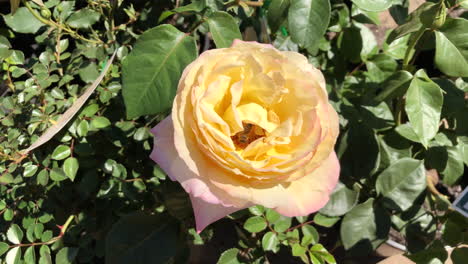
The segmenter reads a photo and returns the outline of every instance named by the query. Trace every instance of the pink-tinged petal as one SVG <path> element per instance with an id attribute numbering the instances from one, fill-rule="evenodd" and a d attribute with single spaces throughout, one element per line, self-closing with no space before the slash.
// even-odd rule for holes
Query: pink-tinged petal
<path id="1" fill-rule="evenodd" d="M 196 229 L 198 234 L 206 227 L 212 223 L 228 215 L 237 211 L 251 206 L 246 204 L 246 206 L 241 208 L 235 207 L 226 207 L 220 204 L 216 204 L 208 203 L 201 199 L 191 196 L 190 196 L 195 217 L 196 223 Z"/>
<path id="2" fill-rule="evenodd" d="M 293 201 L 290 201 L 296 206 L 281 205 L 274 209 L 282 215 L 293 217 L 294 216 L 304 216 L 317 211 L 324 207 L 329 200 L 329 197 L 338 182 L 340 171 L 340 165 L 335 152 L 333 151 L 325 161 L 317 168 L 307 175 L 300 179 L 291 183 L 290 185 L 286 190 L 291 196 Z"/>
<path id="3" fill-rule="evenodd" d="M 254 204 L 258 204 L 273 209 L 286 216 L 304 216 L 317 211 L 327 203 L 330 195 L 338 181 L 340 169 L 338 160 L 334 151 L 318 166 L 303 177 L 289 183 L 272 183 L 268 185 L 262 184 L 245 183 L 232 177 L 218 177 L 212 174 L 211 181 L 214 185 L 228 193 L 232 197 L 249 201 Z"/>
<path id="4" fill-rule="evenodd" d="M 167 174 L 173 181 L 179 181 L 184 189 L 189 193 L 195 197 L 198 197 L 210 203 L 217 204 L 221 202 L 210 190 L 207 184 L 202 178 L 191 171 L 180 157 L 174 146 L 174 131 L 172 121 L 172 117 L 170 115 L 150 131 L 154 134 L 154 145 L 153 150 L 150 156 Z"/>

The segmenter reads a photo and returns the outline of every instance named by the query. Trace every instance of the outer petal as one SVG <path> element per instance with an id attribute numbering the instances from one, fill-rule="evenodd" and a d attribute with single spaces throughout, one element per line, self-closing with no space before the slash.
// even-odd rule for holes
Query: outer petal
<path id="1" fill-rule="evenodd" d="M 190 196 L 195 216 L 196 224 L 196 229 L 199 234 L 205 227 L 214 222 L 226 216 L 239 210 L 249 207 L 251 205 L 247 205 L 243 208 L 233 207 L 226 207 L 219 204 L 214 204 L 208 203 L 201 199 L 191 196 Z"/>
<path id="2" fill-rule="evenodd" d="M 295 201 L 291 203 L 298 206 L 285 205 L 281 205 L 276 208 L 276 211 L 286 216 L 303 216 L 317 211 L 327 204 L 331 192 L 332 192 L 338 181 L 340 172 L 340 166 L 335 152 L 333 151 L 327 159 L 317 168 L 309 174 L 299 180 L 292 182 L 290 186 L 286 189 L 287 191 Z"/>
<path id="3" fill-rule="evenodd" d="M 247 207 L 252 206 L 248 203 L 244 202 L 241 207 L 230 206 L 228 202 L 222 201 L 211 191 L 216 187 L 191 171 L 180 157 L 175 148 L 174 143 L 174 131 L 172 123 L 172 117 L 170 115 L 150 131 L 154 134 L 154 145 L 153 150 L 150 156 L 168 175 L 172 180 L 180 182 L 183 187 L 189 194 L 191 199 L 196 221 L 197 232 L 201 232 L 206 226 L 229 214 Z"/>
<path id="4" fill-rule="evenodd" d="M 153 150 L 150 156 L 168 175 L 173 181 L 179 181 L 185 190 L 192 196 L 200 198 L 210 203 L 217 204 L 222 203 L 210 190 L 206 182 L 202 178 L 191 171 L 180 157 L 175 148 L 174 143 L 174 132 L 171 115 L 166 118 L 150 131 L 154 134 L 154 145 Z"/>
<path id="5" fill-rule="evenodd" d="M 212 178 L 212 183 L 232 196 L 236 198 L 242 199 L 271 208 L 286 216 L 302 216 L 307 215 L 318 210 L 328 202 L 330 193 L 332 192 L 339 178 L 340 166 L 334 150 L 320 165 L 304 177 L 290 183 L 284 183 L 265 185 L 257 185 L 253 186 L 239 181 L 232 177 L 218 177 L 214 174 Z"/>

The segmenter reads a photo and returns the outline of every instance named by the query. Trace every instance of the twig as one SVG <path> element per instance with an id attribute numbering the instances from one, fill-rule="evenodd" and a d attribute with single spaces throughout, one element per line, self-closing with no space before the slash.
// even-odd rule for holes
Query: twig
<path id="1" fill-rule="evenodd" d="M 70 29 L 54 22 L 55 21 L 45 19 L 32 8 L 28 1 L 22 0 L 24 1 L 22 1 L 25 6 L 30 12 L 34 17 L 44 24 L 52 27 L 59 28 L 65 31 L 73 37 L 81 40 L 96 44 L 102 44 L 104 43 L 100 40 L 94 40 L 88 39 L 83 36 L 80 35 L 76 32 Z"/>
<path id="2" fill-rule="evenodd" d="M 308 224 L 310 224 L 314 222 L 315 221 L 312 220 L 305 222 L 298 225 L 290 228 L 285 231 L 288 232 L 289 232 L 296 229 Z"/>
<path id="3" fill-rule="evenodd" d="M 20 247 L 24 247 L 40 245 L 47 245 L 52 244 L 57 241 L 61 239 L 64 235 L 70 224 L 74 218 L 75 217 L 74 215 L 70 215 L 63 226 L 58 226 L 60 229 L 60 234 L 57 236 L 48 241 L 44 242 L 40 242 L 23 244 L 10 245 L 9 248 Z"/>

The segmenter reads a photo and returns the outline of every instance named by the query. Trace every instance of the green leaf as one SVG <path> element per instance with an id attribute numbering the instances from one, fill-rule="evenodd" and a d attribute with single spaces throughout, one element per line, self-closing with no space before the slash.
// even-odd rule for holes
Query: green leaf
<path id="1" fill-rule="evenodd" d="M 51 256 L 50 250 L 46 245 L 42 245 L 40 249 L 40 255 L 39 264 L 53 264 Z"/>
<path id="2" fill-rule="evenodd" d="M 392 99 L 402 95 L 405 93 L 409 86 L 413 77 L 412 74 L 406 71 L 397 71 L 385 80 L 380 86 L 382 90 L 378 94 L 374 99 L 376 102 L 380 102 Z"/>
<path id="3" fill-rule="evenodd" d="M 448 18 L 444 26 L 440 30 L 435 32 L 436 38 L 436 45 L 435 64 L 442 72 L 450 76 L 459 77 L 468 77 L 468 20 L 460 18 L 456 19 Z"/>
<path id="4" fill-rule="evenodd" d="M 32 14 L 26 7 L 20 7 L 15 13 L 4 16 L 5 23 L 12 29 L 16 32 L 21 33 L 36 33 L 43 24 L 36 18 Z"/>
<path id="5" fill-rule="evenodd" d="M 19 264 L 21 259 L 21 248 L 19 247 L 14 247 L 9 250 L 5 258 L 6 264 Z"/>
<path id="6" fill-rule="evenodd" d="M 264 250 L 265 251 L 271 251 L 276 252 L 278 249 L 279 241 L 276 234 L 272 232 L 266 232 L 262 239 L 262 247 Z"/>
<path id="7" fill-rule="evenodd" d="M 37 184 L 44 186 L 46 186 L 48 182 L 49 178 L 49 174 L 47 170 L 48 169 L 42 169 L 38 174 L 36 180 Z"/>
<path id="8" fill-rule="evenodd" d="M 351 249 L 360 255 L 366 255 L 374 250 L 378 246 L 386 240 L 389 232 L 391 223 L 389 217 L 385 211 L 379 206 L 373 207 L 374 198 L 370 198 L 365 203 L 357 205 L 349 212 L 346 215 L 341 223 L 340 232 L 343 245 L 347 250 Z"/>
<path id="9" fill-rule="evenodd" d="M 340 181 L 336 186 L 327 204 L 320 211 L 322 214 L 330 216 L 340 216 L 345 214 L 353 208 L 358 202 L 359 192 L 348 188 L 343 184 Z"/>
<path id="10" fill-rule="evenodd" d="M 134 118 L 141 115 L 161 113 L 170 109 L 182 71 L 185 67 L 196 58 L 197 54 L 196 42 L 193 38 L 170 25 L 166 24 L 151 29 L 142 34 L 137 41 L 132 51 L 126 58 L 123 63 L 122 73 L 123 89 L 123 95 L 128 118 Z"/>
<path id="11" fill-rule="evenodd" d="M 136 264 L 157 263 L 166 263 L 178 252 L 179 222 L 167 215 L 147 215 L 141 212 L 136 212 L 123 217 L 112 227 L 105 240 L 106 250 L 106 264 L 117 264 L 132 263 Z"/>
<path id="12" fill-rule="evenodd" d="M 23 232 L 20 227 L 16 224 L 14 224 L 10 226 L 10 227 L 7 231 L 7 237 L 10 242 L 14 244 L 21 244 L 21 242 L 23 238 Z"/>
<path id="13" fill-rule="evenodd" d="M 416 32 L 423 26 L 420 19 L 421 14 L 426 11 L 432 8 L 435 4 L 430 2 L 424 2 L 424 3 L 420 5 L 417 9 L 412 12 L 405 23 L 399 26 L 392 31 L 387 39 L 387 43 L 390 43 L 397 39 L 407 35 L 411 33 Z"/>
<path id="14" fill-rule="evenodd" d="M 370 57 L 377 53 L 378 49 L 378 44 L 374 34 L 366 25 L 359 23 L 354 23 L 354 25 L 360 29 L 361 38 L 363 43 L 362 48 L 360 54 L 362 60 L 365 61 Z"/>
<path id="15" fill-rule="evenodd" d="M 340 217 L 331 217 L 323 215 L 319 213 L 317 213 L 314 217 L 313 219 L 315 224 L 325 227 L 331 227 L 340 220 Z"/>
<path id="16" fill-rule="evenodd" d="M 468 9 L 468 0 L 457 0 L 458 4 L 460 4 L 460 6 L 466 9 Z"/>
<path id="17" fill-rule="evenodd" d="M 454 115 L 458 112 L 462 112 L 464 110 L 465 106 L 464 91 L 457 87 L 455 83 L 449 79 L 441 78 L 436 78 L 432 80 L 441 87 L 444 93 L 444 102 L 442 110 L 442 116 L 450 116 Z"/>
<path id="18" fill-rule="evenodd" d="M 10 49 L 11 48 L 11 44 L 10 43 L 6 37 L 0 35 L 0 61 L 1 61 L 6 58 L 10 56 L 12 52 Z"/>
<path id="19" fill-rule="evenodd" d="M 457 138 L 458 144 L 459 145 L 457 145 L 461 154 L 463 160 L 466 165 L 468 166 L 468 137 L 464 136 L 461 136 Z"/>
<path id="20" fill-rule="evenodd" d="M 395 130 L 398 134 L 407 139 L 414 142 L 418 142 L 420 141 L 418 136 L 415 132 L 410 123 L 406 123 L 404 124 L 399 126 L 395 128 Z"/>
<path id="21" fill-rule="evenodd" d="M 42 236 L 42 234 L 44 230 L 44 225 L 41 223 L 37 223 L 36 225 L 35 223 L 34 230 L 34 236 L 38 239 L 40 239 Z"/>
<path id="22" fill-rule="evenodd" d="M 35 241 L 34 232 L 34 224 L 30 224 L 27 228 L 26 233 L 26 237 L 29 242 L 31 242 L 31 243 Z"/>
<path id="23" fill-rule="evenodd" d="M 97 129 L 100 129 L 105 128 L 111 125 L 111 122 L 106 117 L 102 116 L 97 116 L 91 120 L 91 126 L 92 126 Z"/>
<path id="24" fill-rule="evenodd" d="M 425 72 L 421 68 L 415 75 L 406 94 L 406 100 L 405 109 L 414 132 L 418 135 L 419 141 L 425 146 L 427 146 L 430 140 L 437 134 L 439 126 L 441 110 L 442 109 L 443 99 L 442 91 L 438 85 L 428 78 Z"/>
<path id="25" fill-rule="evenodd" d="M 266 211 L 266 217 L 267 221 L 271 224 L 273 224 L 280 219 L 281 215 L 275 211 L 271 209 L 267 208 Z"/>
<path id="26" fill-rule="evenodd" d="M 290 228 L 292 222 L 292 218 L 283 216 L 281 216 L 274 224 L 274 230 L 277 232 L 284 232 L 289 228 Z"/>
<path id="27" fill-rule="evenodd" d="M 63 170 L 66 176 L 72 181 L 74 181 L 75 178 L 79 167 L 79 164 L 78 159 L 77 159 L 73 157 L 70 157 L 66 159 L 63 166 Z"/>
<path id="28" fill-rule="evenodd" d="M 466 262 L 466 256 L 468 256 L 468 248 L 466 247 L 458 247 L 453 250 L 451 254 L 451 259 L 453 262 L 453 264 L 462 264 Z M 466 8 L 468 8 L 468 1 L 467 4 Z"/>
<path id="29" fill-rule="evenodd" d="M 36 262 L 36 257 L 35 250 L 34 246 L 31 246 L 27 248 L 24 254 L 24 259 L 27 264 L 35 264 Z"/>
<path id="30" fill-rule="evenodd" d="M 63 169 L 59 168 L 55 168 L 51 170 L 50 171 L 50 179 L 54 180 L 52 181 L 58 181 L 56 182 L 62 181 L 66 179 L 67 179 L 67 177 L 64 172 Z"/>
<path id="31" fill-rule="evenodd" d="M 69 247 L 65 247 L 61 249 L 60 250 L 57 254 L 55 259 L 55 263 L 71 264 L 74 263 L 74 259 L 75 259 L 78 253 L 79 248 Z"/>
<path id="32" fill-rule="evenodd" d="M 27 164 L 29 165 L 25 166 L 23 174 L 24 177 L 30 177 L 34 176 L 38 169 L 38 166 L 34 164 Z"/>
<path id="33" fill-rule="evenodd" d="M 310 52 L 313 53 L 318 49 L 319 41 L 323 36 L 328 26 L 331 12 L 329 0 L 296 0 L 292 1 L 288 12 L 288 26 L 292 39 Z"/>
<path id="34" fill-rule="evenodd" d="M 244 224 L 244 229 L 245 229 L 250 232 L 253 233 L 259 232 L 263 230 L 267 227 L 267 223 L 265 219 L 263 217 L 259 216 L 254 216 L 247 219 Z"/>
<path id="35" fill-rule="evenodd" d="M 409 255 L 408 258 L 410 259 L 418 264 L 440 264 L 445 263 L 446 260 L 448 256 L 447 250 L 444 247 L 444 246 L 440 240 L 435 240 L 427 249 L 419 251 L 417 253 Z"/>
<path id="36" fill-rule="evenodd" d="M 81 68 L 78 72 L 81 79 L 86 83 L 91 83 L 95 81 L 98 78 L 99 74 L 98 65 L 97 67 L 96 63 L 93 62 L 88 64 L 85 67 Z"/>
<path id="37" fill-rule="evenodd" d="M 464 172 L 464 168 L 463 157 L 459 147 L 452 146 L 444 147 L 441 146 L 437 147 L 433 147 L 428 150 L 426 155 L 426 159 L 428 166 L 436 169 L 443 177 L 443 182 L 448 185 L 454 185 L 460 178 Z"/>
<path id="38" fill-rule="evenodd" d="M 53 236 L 53 234 L 51 230 L 46 230 L 48 231 L 43 232 L 41 237 L 41 241 L 43 242 L 47 242 L 51 240 Z"/>
<path id="39" fill-rule="evenodd" d="M 302 256 L 306 254 L 307 250 L 306 248 L 297 243 L 295 244 L 293 244 L 292 249 L 292 255 L 295 256 Z"/>
<path id="40" fill-rule="evenodd" d="M 81 120 L 78 125 L 76 129 L 77 134 L 82 137 L 85 137 L 87 135 L 89 128 L 89 124 L 87 120 Z"/>
<path id="41" fill-rule="evenodd" d="M 66 23 L 70 26 L 74 28 L 88 28 L 90 27 L 99 20 L 100 14 L 100 13 L 93 10 L 91 9 L 85 8 L 73 13 L 67 20 Z"/>
<path id="42" fill-rule="evenodd" d="M 256 206 L 249 207 L 249 212 L 254 215 L 259 216 L 263 215 L 264 211 L 265 213 L 265 209 L 264 207 L 260 205 L 256 205 Z"/>
<path id="43" fill-rule="evenodd" d="M 313 226 L 309 225 L 305 225 L 301 227 L 301 231 L 302 230 L 304 236 L 301 244 L 305 246 L 306 245 L 311 244 L 315 244 L 319 242 L 319 234 L 318 232 Z"/>
<path id="44" fill-rule="evenodd" d="M 148 128 L 144 127 L 141 127 L 136 130 L 134 135 L 133 138 L 137 141 L 141 141 L 146 140 L 149 136 L 150 134 Z"/>
<path id="45" fill-rule="evenodd" d="M 314 252 L 316 255 L 317 256 L 321 256 L 319 257 L 327 262 L 327 263 L 332 264 L 336 264 L 336 260 L 335 259 L 327 250 L 324 246 L 320 244 L 317 244 L 313 246 L 310 251 Z"/>
<path id="46" fill-rule="evenodd" d="M 219 259 L 217 262 L 217 264 L 240 264 L 239 260 L 237 258 L 238 252 L 239 254 L 239 249 L 236 248 L 232 248 L 225 251 L 221 254 Z"/>
<path id="47" fill-rule="evenodd" d="M 363 46 L 363 42 L 361 34 L 361 29 L 355 26 L 351 26 L 353 27 L 346 28 L 339 34 L 338 39 L 337 45 L 344 57 L 350 61 L 354 63 L 359 63 L 361 60 L 361 53 Z"/>
<path id="48" fill-rule="evenodd" d="M 376 182 L 376 189 L 379 194 L 386 198 L 385 202 L 393 209 L 398 209 L 405 211 L 412 206 L 414 202 L 418 197 L 426 188 L 426 180 L 425 169 L 422 161 L 409 158 L 403 158 L 390 166 L 379 175 Z"/>
<path id="49" fill-rule="evenodd" d="M 381 161 L 380 168 L 384 169 L 388 167 L 392 164 L 401 159 L 407 157 L 411 157 L 411 150 L 412 146 L 411 143 L 404 139 L 396 132 L 393 131 L 381 137 L 380 136 L 379 140 L 381 156 Z"/>
<path id="50" fill-rule="evenodd" d="M 63 145 L 58 145 L 54 150 L 51 157 L 56 160 L 62 160 L 66 158 L 71 155 L 71 150 L 69 146 Z"/>
<path id="51" fill-rule="evenodd" d="M 9 245 L 8 244 L 4 242 L 0 242 L 0 256 L 1 256 L 9 249 Z"/>
<path id="52" fill-rule="evenodd" d="M 364 10 L 359 8 L 357 5 L 353 4 L 351 8 L 351 18 L 355 21 L 360 23 L 380 25 L 380 23 L 379 12 L 373 12 Z"/>
<path id="53" fill-rule="evenodd" d="M 389 8 L 392 4 L 392 0 L 352 0 L 352 2 L 356 4 L 359 8 L 367 11 L 378 12 L 383 11 Z"/>
<path id="54" fill-rule="evenodd" d="M 313 264 L 324 264 L 324 263 L 320 255 L 313 252 L 309 252 L 309 256 L 312 263 Z"/>
<path id="55" fill-rule="evenodd" d="M 81 111 L 81 112 L 79 116 L 83 116 L 90 117 L 94 116 L 99 110 L 99 105 L 97 104 L 91 104 L 87 106 Z"/>
<path id="56" fill-rule="evenodd" d="M 238 25 L 236 21 L 232 16 L 225 12 L 218 11 L 214 12 L 207 17 L 207 21 L 209 26 L 210 31 L 217 48 L 225 48 L 230 47 L 235 39 L 243 39 Z"/>
<path id="57" fill-rule="evenodd" d="M 399 58 L 400 60 L 404 59 L 405 54 L 407 49 L 408 49 L 408 41 L 410 36 L 408 35 L 407 35 L 403 37 L 396 40 L 395 40 L 389 44 L 384 43 L 383 50 L 384 48 L 385 53 L 398 60 Z"/>
<path id="58" fill-rule="evenodd" d="M 373 82 L 380 83 L 387 79 L 391 75 L 395 72 L 398 65 L 394 59 L 388 55 L 384 54 L 378 54 L 373 56 L 366 61 L 367 72 L 366 73 L 367 79 Z"/>
<path id="59" fill-rule="evenodd" d="M 267 12 L 267 17 L 268 23 L 272 32 L 273 33 L 277 31 L 281 25 L 285 20 L 288 9 L 290 4 L 290 0 L 274 0 L 276 1 L 271 1 L 268 7 Z"/>

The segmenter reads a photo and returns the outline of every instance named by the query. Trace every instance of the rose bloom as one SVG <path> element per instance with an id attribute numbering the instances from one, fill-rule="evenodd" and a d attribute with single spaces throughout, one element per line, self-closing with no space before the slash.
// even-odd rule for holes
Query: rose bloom
<path id="1" fill-rule="evenodd" d="M 235 211 L 258 204 L 272 209 L 285 216 L 304 216 L 323 208 L 338 180 L 340 168 L 334 149 L 339 127 L 337 114 L 328 101 L 324 78 L 320 71 L 312 66 L 303 55 L 295 52 L 280 51 L 269 45 L 236 40 L 232 47 L 205 51 L 185 69 L 180 80 L 171 115 L 151 130 L 154 135 L 154 148 L 150 156 L 168 175 L 172 180 L 178 181 L 190 196 L 195 216 L 197 232 L 201 232 L 209 224 Z"/>

